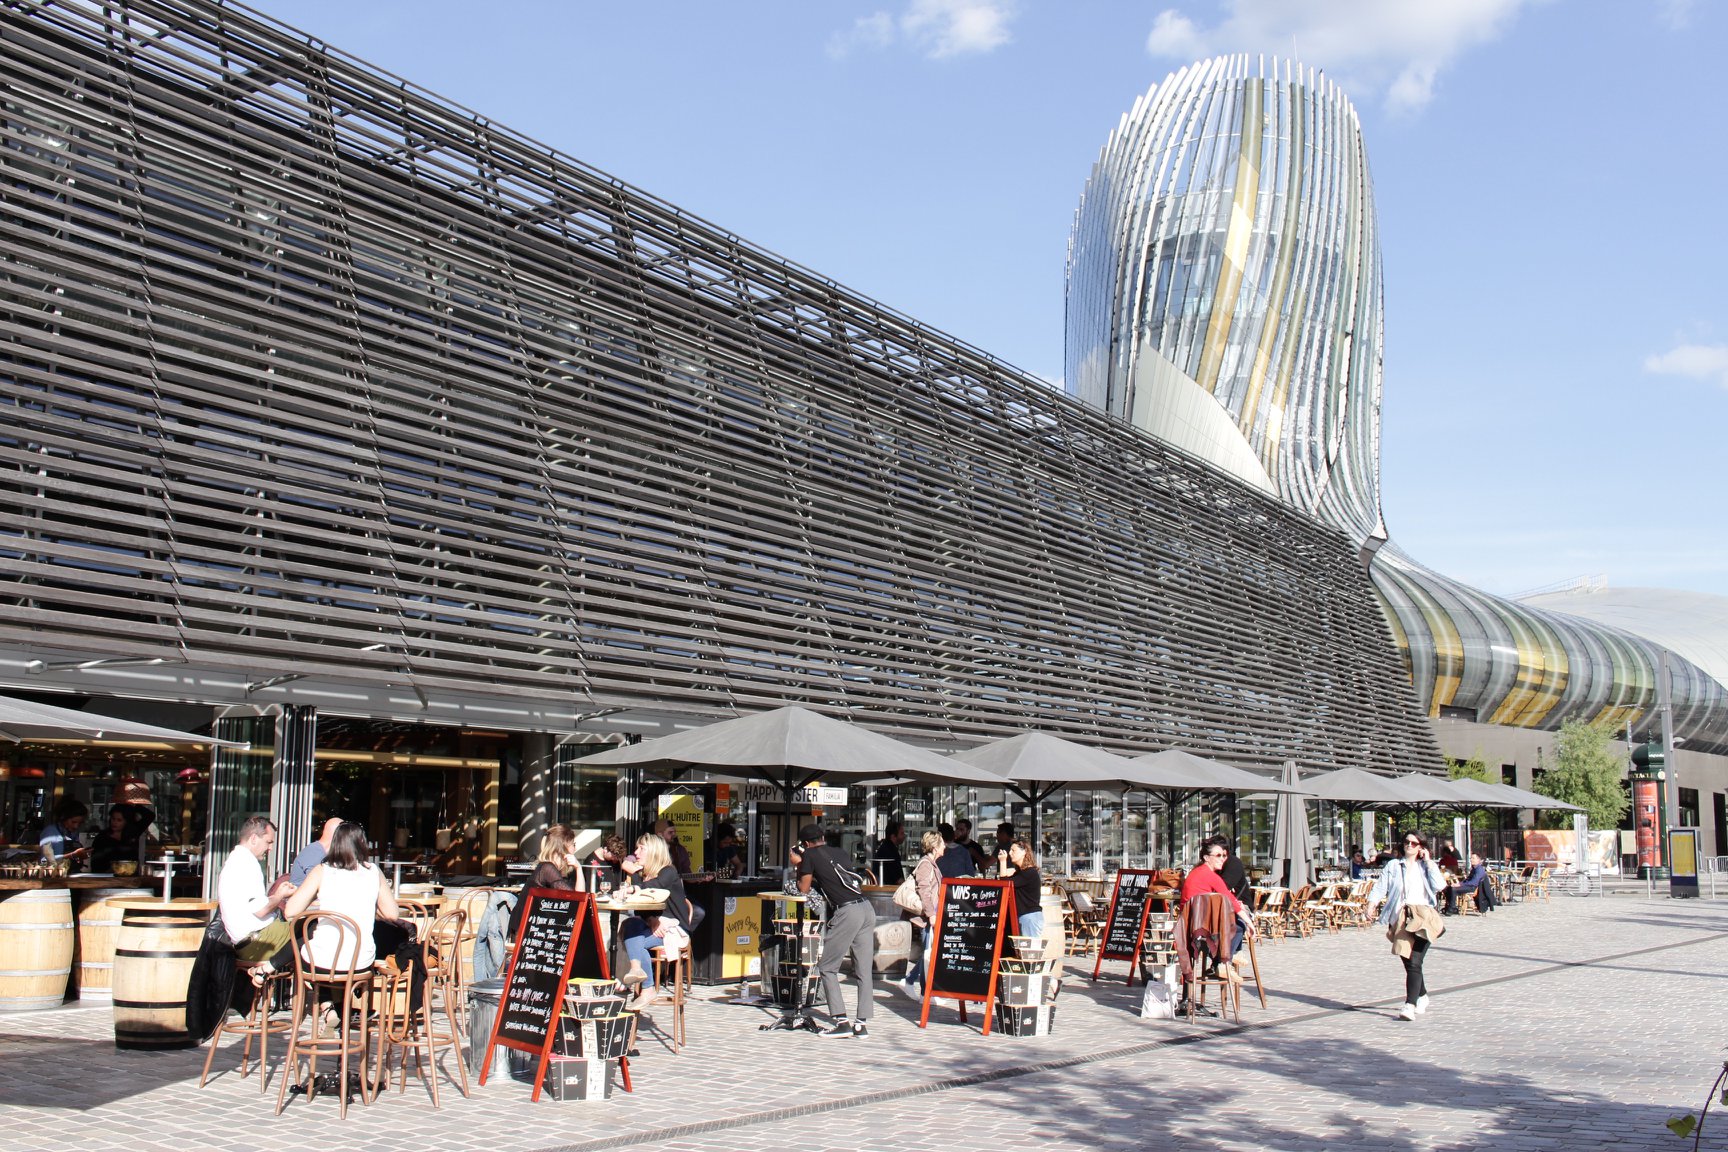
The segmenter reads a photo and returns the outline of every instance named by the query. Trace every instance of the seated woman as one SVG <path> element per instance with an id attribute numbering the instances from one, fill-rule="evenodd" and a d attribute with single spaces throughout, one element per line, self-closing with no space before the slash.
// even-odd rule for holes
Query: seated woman
<path id="1" fill-rule="evenodd" d="M 1184 906 L 1195 895 L 1201 893 L 1216 893 L 1230 902 L 1236 920 L 1229 944 L 1230 957 L 1234 960 L 1246 933 L 1252 930 L 1252 914 L 1230 889 L 1220 874 L 1229 856 L 1228 842 L 1225 838 L 1216 836 L 1203 841 L 1201 863 L 1188 872 L 1182 883 L 1180 898 Z M 1231 977 L 1239 980 L 1240 976 L 1232 968 Z"/>
<path id="2" fill-rule="evenodd" d="M 394 922 L 400 914 L 395 895 L 377 867 L 368 862 L 366 833 L 359 825 L 345 822 L 337 828 L 323 863 L 313 868 L 285 905 L 284 913 L 290 919 L 304 912 L 317 899 L 320 911 L 340 914 L 355 922 L 360 932 L 359 951 L 354 970 L 369 968 L 377 957 L 373 931 L 378 916 Z M 346 970 L 355 945 L 334 922 L 320 922 L 306 945 L 302 958 L 321 971 Z"/>
<path id="3" fill-rule="evenodd" d="M 576 832 L 570 826 L 561 823 L 550 826 L 543 834 L 536 867 L 518 896 L 509 924 L 508 937 L 512 942 L 516 940 L 527 905 L 526 893 L 530 889 L 537 888 L 564 891 L 586 891 L 586 879 L 575 852 Z"/>
<path id="4" fill-rule="evenodd" d="M 691 904 L 686 895 L 680 873 L 673 867 L 666 841 L 661 837 L 649 832 L 638 839 L 634 855 L 641 866 L 642 886 L 667 890 L 668 896 L 664 912 L 638 912 L 624 922 L 619 932 L 630 965 L 619 981 L 628 987 L 642 986 L 629 1008 L 640 1009 L 652 1002 L 656 991 L 652 973 L 652 954 L 669 945 L 679 948 L 689 947 L 688 927 L 692 918 Z"/>

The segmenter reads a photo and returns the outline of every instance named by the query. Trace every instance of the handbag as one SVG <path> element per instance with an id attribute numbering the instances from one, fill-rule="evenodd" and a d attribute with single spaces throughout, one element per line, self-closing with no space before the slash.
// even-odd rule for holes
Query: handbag
<path id="1" fill-rule="evenodd" d="M 914 876 L 907 876 L 896 888 L 892 895 L 893 903 L 901 909 L 916 916 L 923 916 L 923 908 Z"/>

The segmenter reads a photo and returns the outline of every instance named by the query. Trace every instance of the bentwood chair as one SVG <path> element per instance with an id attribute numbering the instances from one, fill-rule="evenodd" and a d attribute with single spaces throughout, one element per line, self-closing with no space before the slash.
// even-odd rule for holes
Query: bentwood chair
<path id="1" fill-rule="evenodd" d="M 369 1001 L 374 988 L 374 970 L 358 966 L 363 937 L 354 920 L 334 912 L 310 911 L 292 919 L 294 986 L 289 1045 L 276 1108 L 278 1116 L 285 1107 L 290 1080 L 304 1084 L 309 1100 L 317 1094 L 317 1060 L 323 1055 L 338 1059 L 339 1116 L 346 1118 L 350 1074 L 358 1075 L 362 1102 L 371 1103 L 376 1087 L 367 1067 L 371 1044 Z M 320 924 L 337 931 L 333 968 L 317 968 L 307 957 L 308 947 Z M 338 1021 L 327 1033 L 320 1025 L 320 1005 L 324 998 L 332 1000 Z M 300 1060 L 309 1063 L 308 1079 L 299 1081 Z"/>
<path id="2" fill-rule="evenodd" d="M 464 1097 L 469 1095 L 459 1020 L 462 987 L 458 946 L 467 914 L 459 909 L 441 916 L 421 937 L 421 956 L 426 982 L 416 1007 L 413 986 L 419 975 L 412 967 L 403 971 L 390 961 L 380 965 L 384 987 L 381 999 L 379 1087 L 388 1081 L 392 1055 L 397 1059 L 397 1092 L 405 1091 L 408 1059 L 412 1053 L 418 1074 L 426 1082 L 434 1109 L 439 1108 L 437 1076 L 439 1048 L 451 1051 Z"/>
<path id="3" fill-rule="evenodd" d="M 261 987 L 255 988 L 250 1009 L 244 1016 L 225 1011 L 215 1033 L 209 1040 L 209 1049 L 198 1087 L 203 1088 L 208 1078 L 216 1052 L 225 1037 L 244 1036 L 239 1074 L 243 1078 L 249 1074 L 249 1057 L 253 1039 L 258 1039 L 259 1088 L 262 1095 L 267 1089 L 268 1075 L 267 1064 L 270 1035 L 286 1036 L 294 1024 L 292 1017 L 273 1016 L 271 1009 L 277 990 L 295 974 L 290 969 L 271 972 Z M 250 981 L 250 964 L 236 959 L 236 979 Z"/>

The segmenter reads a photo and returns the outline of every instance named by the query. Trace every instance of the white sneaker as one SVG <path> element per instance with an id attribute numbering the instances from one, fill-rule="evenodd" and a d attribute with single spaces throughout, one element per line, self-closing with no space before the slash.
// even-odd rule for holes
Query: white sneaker
<path id="1" fill-rule="evenodd" d="M 1400 1019 L 1408 1021 L 1413 1021 L 1417 1015 L 1418 1009 L 1414 1004 L 1409 1003 L 1405 1003 L 1399 1010 L 1397 1014 Z"/>
<path id="2" fill-rule="evenodd" d="M 1425 993 L 1419 997 L 1415 1003 L 1415 1013 L 1419 1015 L 1427 1012 L 1429 1005 L 1429 998 Z"/>

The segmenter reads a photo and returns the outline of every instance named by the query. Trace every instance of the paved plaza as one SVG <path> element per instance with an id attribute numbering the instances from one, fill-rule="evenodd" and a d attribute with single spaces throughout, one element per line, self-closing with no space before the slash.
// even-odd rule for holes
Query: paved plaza
<path id="1" fill-rule="evenodd" d="M 1392 1017 L 1402 998 L 1401 970 L 1377 928 L 1261 946 L 1261 967 L 1272 992 L 1267 1010 L 1246 998 L 1242 1023 L 1139 1020 L 1139 986 L 1099 981 L 1076 960 L 1059 999 L 1054 1034 L 1043 1038 L 984 1037 L 944 1003 L 921 1032 L 914 1000 L 880 988 L 868 1039 L 758 1032 L 764 1010 L 707 1000 L 689 1006 L 690 1047 L 676 1056 L 647 1036 L 634 1063 L 636 1093 L 600 1102 L 529 1102 L 527 1086 L 495 1078 L 465 1101 L 448 1082 L 435 1112 L 423 1087 L 388 1092 L 339 1121 L 334 1098 L 293 1099 L 280 1119 L 251 1079 L 229 1072 L 196 1089 L 205 1051 L 145 1054 L 114 1049 L 109 1010 L 83 1006 L 0 1018 L 0 1147 L 22 1149 L 96 1143 L 133 1152 L 277 1149 L 583 1150 L 631 1146 L 688 1150 L 1020 1148 L 1381 1149 L 1686 1149 L 1663 1122 L 1699 1107 L 1726 1054 L 1722 1004 L 1728 985 L 1728 901 L 1645 899 L 1643 892 L 1506 907 L 1487 917 L 1455 918 L 1428 963 L 1433 1011 L 1412 1023 Z M 1728 1144 L 1728 1117 L 1711 1117 L 1706 1145 Z M 218 1068 L 237 1067 L 237 1042 L 217 1055 Z"/>

